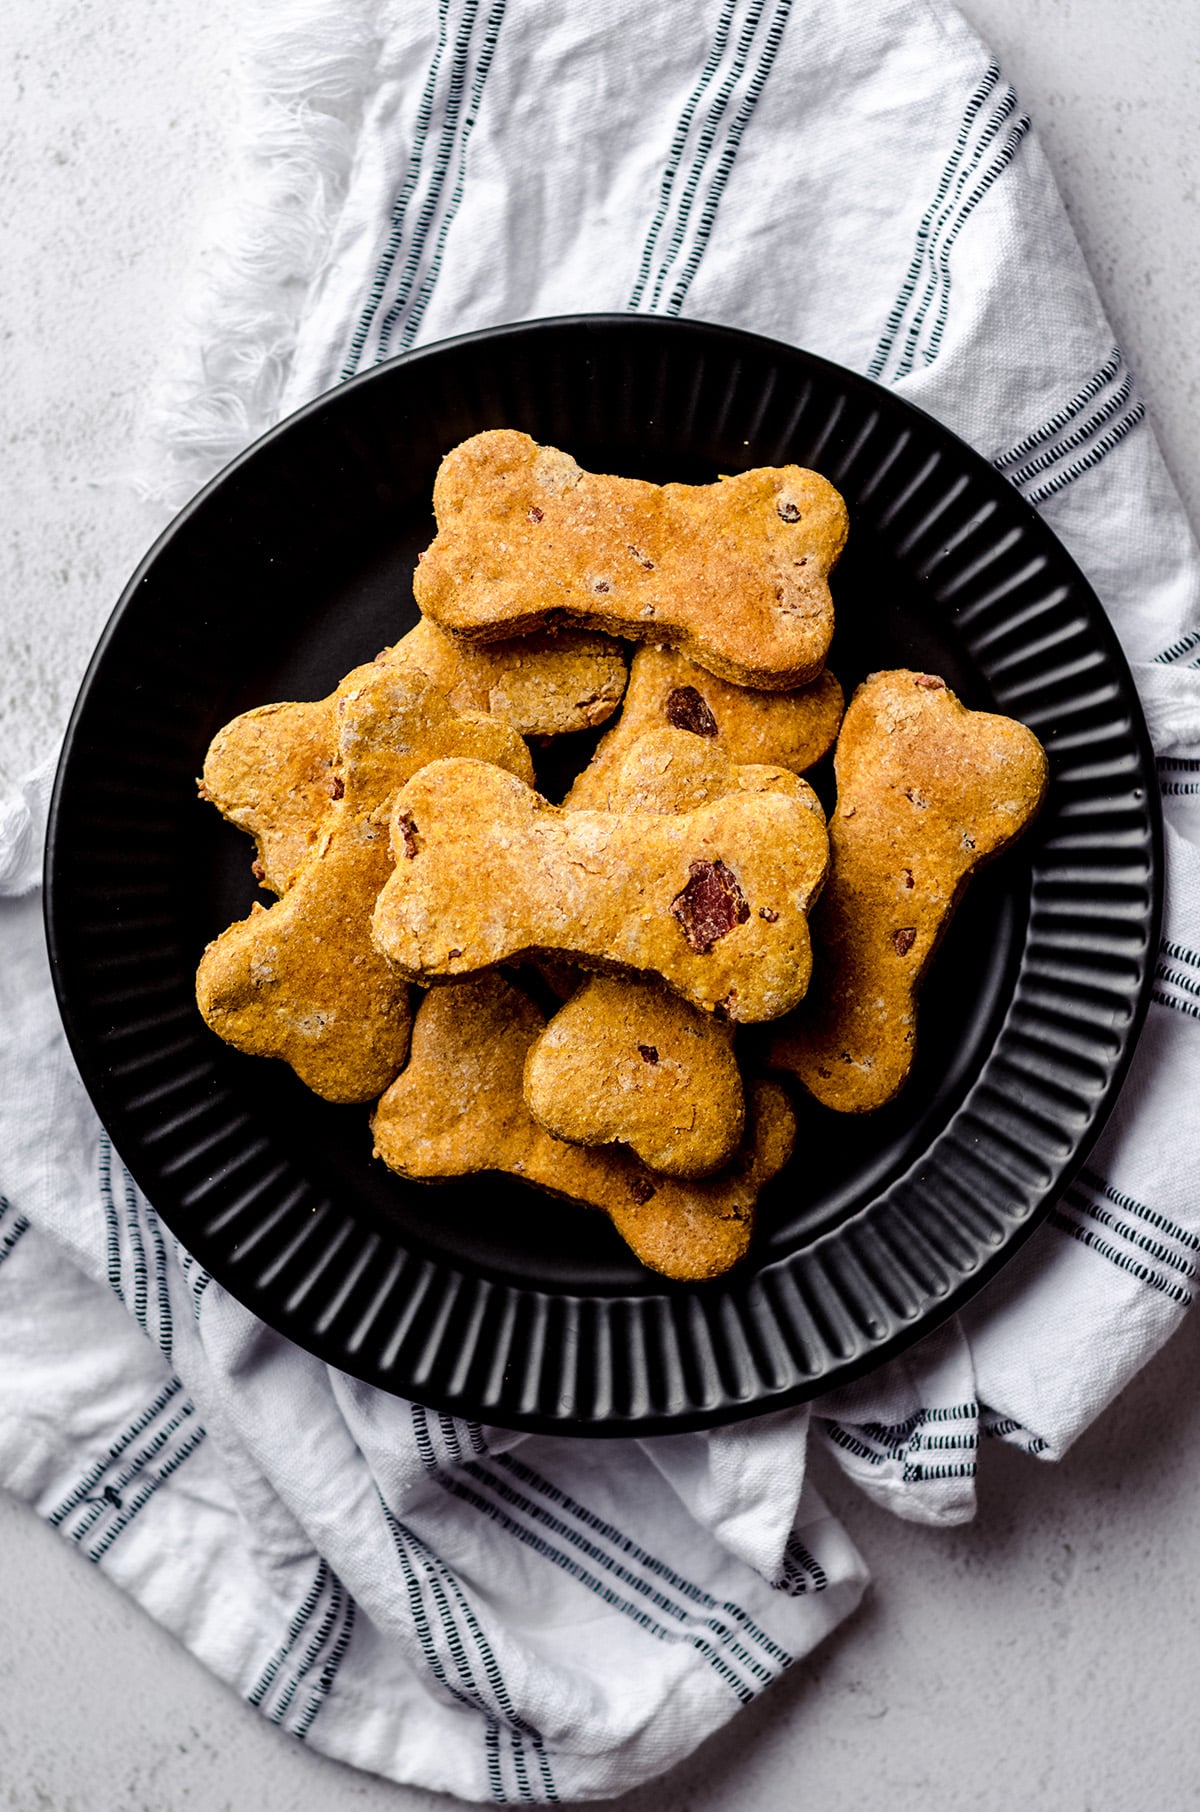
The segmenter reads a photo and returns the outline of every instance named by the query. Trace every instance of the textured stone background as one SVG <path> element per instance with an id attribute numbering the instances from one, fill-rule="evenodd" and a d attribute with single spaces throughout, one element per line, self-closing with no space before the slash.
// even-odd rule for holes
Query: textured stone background
<path id="1" fill-rule="evenodd" d="M 872 1565 L 877 1580 L 865 1608 L 820 1651 L 668 1779 L 618 1802 L 628 1812 L 925 1812 L 928 1808 L 1118 1812 L 1200 1806 L 1200 1752 L 1193 1687 L 1200 1622 L 1200 1324 L 1192 1323 L 1059 1468 L 1002 1449 L 984 1454 L 981 1517 L 971 1528 L 941 1534 L 899 1524 L 832 1478 L 826 1490 Z M 96 633 L 162 516 L 128 492 L 139 403 L 194 289 L 204 221 L 232 178 L 228 112 L 240 5 L 228 0 L 0 0 L 0 784 L 22 773 L 60 730 Z M 23 1812 L 351 1812 L 412 1812 L 446 1802 L 351 1773 L 295 1746 L 243 1706 L 24 1509 L 0 1496 L 0 1806 Z M 1200 282 L 1200 11 L 1188 0 L 962 0 L 963 10 L 991 41 L 1035 121 L 1194 522 L 1200 522 L 1200 352 L 1194 327 Z M 59 628 L 54 672 L 35 661 L 26 627 L 49 611 Z"/>

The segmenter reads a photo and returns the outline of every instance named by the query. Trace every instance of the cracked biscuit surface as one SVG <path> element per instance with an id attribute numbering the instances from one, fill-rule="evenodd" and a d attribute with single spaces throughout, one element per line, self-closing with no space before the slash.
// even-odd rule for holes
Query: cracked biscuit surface
<path id="1" fill-rule="evenodd" d="M 396 865 L 381 892 L 374 918 L 374 940 L 400 975 L 427 983 L 446 981 L 532 956 L 568 954 L 583 966 L 614 972 L 652 972 L 701 1009 L 744 1022 L 776 1018 L 802 999 L 812 965 L 806 913 L 824 878 L 828 850 L 824 825 L 802 804 L 777 792 L 731 793 L 681 816 L 568 812 L 546 804 L 530 787 L 484 763 L 450 759 L 426 765 L 397 795 L 391 819 Z"/>
<path id="2" fill-rule="evenodd" d="M 1048 767 L 1044 751 L 1030 729 L 1010 718 L 966 709 L 938 676 L 902 670 L 874 674 L 858 689 L 847 711 L 836 752 L 837 804 L 830 822 L 830 878 L 813 916 L 814 970 L 811 990 L 799 1010 L 776 1028 L 770 1043 L 771 1066 L 789 1071 L 824 1105 L 845 1112 L 866 1112 L 890 1102 L 908 1077 L 914 1053 L 918 986 L 971 873 L 1014 841 L 1037 813 L 1047 787 Z"/>
<path id="3" fill-rule="evenodd" d="M 372 1121 L 376 1155 L 402 1176 L 431 1181 L 495 1170 L 512 1174 L 542 1190 L 604 1211 L 641 1262 L 672 1279 L 697 1280 L 718 1276 L 744 1256 L 751 1238 L 755 1204 L 760 1190 L 787 1163 L 794 1137 L 795 1117 L 782 1089 L 770 1082 L 757 1083 L 751 1093 L 745 1140 L 728 1167 L 700 1183 L 649 1175 L 637 1158 L 610 1147 L 597 1149 L 560 1143 L 535 1123 L 523 1100 L 522 1079 L 528 1052 L 546 1022 L 539 1008 L 504 976 L 488 974 L 452 988 L 431 990 L 418 1007 L 409 1062 L 378 1104 Z"/>
<path id="4" fill-rule="evenodd" d="M 466 440 L 443 459 L 433 490 L 438 533 L 419 564 L 413 586 L 423 614 L 464 641 L 490 641 L 564 623 L 677 647 L 701 667 L 738 684 L 773 690 L 800 686 L 820 673 L 834 626 L 828 576 L 847 538 L 846 507 L 838 492 L 821 475 L 796 466 L 754 469 L 704 486 L 664 485 L 586 472 L 567 454 L 513 430 L 492 430 Z"/>

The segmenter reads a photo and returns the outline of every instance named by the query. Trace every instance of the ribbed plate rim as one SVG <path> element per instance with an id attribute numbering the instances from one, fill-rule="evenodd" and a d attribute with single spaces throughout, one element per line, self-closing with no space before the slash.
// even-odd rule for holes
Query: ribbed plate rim
<path id="1" fill-rule="evenodd" d="M 1015 522 L 1023 522 L 1071 576 L 1072 596 L 1083 604 L 1105 668 L 1116 679 L 1140 773 L 1153 780 L 1153 751 L 1127 662 L 1091 586 L 1043 518 L 966 443 L 926 412 L 873 381 L 798 348 L 717 324 L 634 315 L 575 315 L 489 328 L 403 353 L 314 401 L 263 436 L 213 479 L 168 526 L 138 566 L 105 627 L 80 688 L 65 737 L 51 803 L 45 862 L 45 922 L 53 979 L 70 1047 L 93 1101 L 140 1185 L 146 1173 L 141 1151 L 123 1148 L 119 1129 L 128 1116 L 88 1034 L 67 948 L 69 907 L 56 888 L 65 857 L 64 801 L 75 747 L 120 620 L 161 554 L 233 477 L 303 423 L 365 386 L 393 380 L 397 372 L 481 346 L 500 349 L 549 335 L 580 334 L 594 346 L 605 334 L 668 335 L 681 348 L 689 341 L 699 359 L 705 345 L 802 368 L 890 415 L 911 422 L 990 484 Z M 727 1391 L 718 1403 L 676 1412 L 578 1419 L 568 1396 L 552 1412 L 524 1410 L 516 1401 L 482 1405 L 476 1393 L 439 1386 L 420 1392 L 430 1407 L 513 1428 L 590 1436 L 665 1433 L 718 1425 L 799 1402 L 870 1371 L 941 1324 L 1008 1262 L 1079 1172 L 1121 1088 L 1149 1005 L 1162 911 L 1162 813 L 1153 784 L 1144 791 L 1148 902 L 1140 977 L 1104 1092 L 1051 1187 L 991 1254 L 953 1281 L 943 1298 L 926 1304 L 914 1324 L 901 1321 L 889 1334 L 812 1376 L 800 1377 L 795 1364 L 785 1385 L 743 1397 Z M 668 1289 L 660 1295 L 608 1300 L 638 1303 L 640 1317 L 670 1324 L 682 1295 L 713 1302 L 764 1287 L 762 1280 L 793 1273 L 807 1254 L 814 1265 L 857 1264 L 856 1235 L 875 1211 L 909 1183 L 916 1169 L 946 1147 L 994 1066 L 994 1051 L 927 1152 L 849 1220 L 788 1257 L 693 1292 Z M 310 1352 L 395 1394 L 414 1394 L 412 1366 L 404 1378 L 391 1377 L 347 1349 L 344 1333 L 326 1333 L 312 1324 L 312 1303 L 297 1315 L 270 1299 L 270 1290 L 236 1269 L 215 1238 L 189 1239 L 195 1255 L 244 1304 Z M 543 1321 L 558 1305 L 587 1304 L 594 1298 L 526 1290 L 475 1277 L 476 1296 L 485 1304 L 493 1290 L 539 1303 Z M 451 1301 L 469 1275 L 447 1259 L 438 1266 Z M 156 1207 L 168 1226 L 187 1217 L 157 1192 Z M 1026 961 L 1024 951 L 1010 1007 Z"/>

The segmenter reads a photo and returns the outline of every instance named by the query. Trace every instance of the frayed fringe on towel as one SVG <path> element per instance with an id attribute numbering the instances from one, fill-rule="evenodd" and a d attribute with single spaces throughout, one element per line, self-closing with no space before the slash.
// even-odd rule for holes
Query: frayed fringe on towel
<path id="1" fill-rule="evenodd" d="M 350 174 L 362 102 L 377 55 L 374 0 L 348 1 L 335 18 L 324 0 L 261 0 L 248 31 L 247 96 L 242 194 L 215 234 L 211 279 L 194 313 L 192 343 L 199 349 L 190 369 L 169 373 L 148 420 L 155 468 L 137 487 L 145 497 L 178 508 L 238 453 L 277 421 L 300 321 L 323 268 Z"/>

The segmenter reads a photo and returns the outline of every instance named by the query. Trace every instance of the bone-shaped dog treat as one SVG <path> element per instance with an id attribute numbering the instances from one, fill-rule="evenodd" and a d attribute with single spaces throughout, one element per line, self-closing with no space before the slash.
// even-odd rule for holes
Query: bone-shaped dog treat
<path id="1" fill-rule="evenodd" d="M 801 774 L 821 759 L 834 744 L 843 709 L 842 687 L 827 669 L 799 691 L 761 692 L 715 677 L 670 648 L 643 647 L 634 654 L 621 715 L 601 739 L 589 765 L 579 774 L 563 802 L 569 810 L 613 810 L 612 785 L 631 747 L 650 731 L 671 727 L 688 733 L 704 746 L 717 748 L 734 764 L 773 764 Z"/>
<path id="2" fill-rule="evenodd" d="M 772 1065 L 792 1071 L 819 1102 L 842 1112 L 866 1112 L 890 1101 L 908 1077 L 914 1050 L 917 990 L 931 956 L 972 872 L 1014 840 L 1035 814 L 1046 791 L 1047 757 L 1031 730 L 1009 718 L 967 710 L 938 677 L 904 670 L 874 674 L 856 693 L 846 714 L 835 759 L 839 797 L 830 825 L 831 876 L 813 919 L 815 962 L 812 988 L 801 1009 L 777 1029 L 769 1047 Z"/>
<path id="3" fill-rule="evenodd" d="M 695 1005 L 743 1022 L 777 1018 L 801 999 L 812 967 L 806 913 L 823 879 L 828 852 L 824 827 L 806 807 L 777 793 L 736 793 L 682 817 L 564 812 L 496 768 L 460 760 L 430 763 L 397 794 L 391 823 L 396 866 L 380 895 L 373 924 L 376 943 L 403 976 L 427 982 L 446 981 L 528 956 L 571 954 L 585 966 L 613 972 L 653 972 Z"/>
<path id="4" fill-rule="evenodd" d="M 257 845 L 256 875 L 264 886 L 281 895 L 314 844 L 329 802 L 334 748 L 334 713 L 339 697 L 361 684 L 369 668 L 359 667 L 327 698 L 311 702 L 267 704 L 240 715 L 216 734 L 207 754 L 199 790 L 232 822 L 253 836 Z M 419 669 L 460 713 L 487 712 L 523 735 L 550 736 L 593 728 L 613 713 L 625 689 L 625 654 L 619 644 L 599 634 L 551 633 L 475 648 L 456 641 L 423 620 L 399 642 L 378 656 L 377 663 Z"/>
<path id="5" fill-rule="evenodd" d="M 388 804 L 395 789 L 428 760 L 454 753 L 503 763 L 525 779 L 533 777 L 528 750 L 515 731 L 486 716 L 456 716 L 438 690 L 416 669 L 372 665 L 362 669 L 338 700 L 334 718 L 333 792 L 318 839 L 287 892 L 267 911 L 259 905 L 207 947 L 197 975 L 197 1001 L 207 1023 L 223 1039 L 249 1054 L 281 1057 L 315 1093 L 335 1102 L 365 1101 L 381 1093 L 404 1060 L 410 1026 L 407 989 L 372 945 L 371 912 L 393 862 L 388 835 Z"/>
<path id="6" fill-rule="evenodd" d="M 625 1145 L 653 1171 L 683 1177 L 704 1177 L 728 1163 L 742 1141 L 744 1122 L 743 1088 L 729 1028 L 652 981 L 592 974 L 555 1015 L 530 1051 L 525 1073 L 525 1099 L 533 1116 L 553 1137 L 586 1146 Z"/>
<path id="7" fill-rule="evenodd" d="M 432 1181 L 490 1171 L 508 1172 L 544 1191 L 604 1210 L 640 1260 L 651 1268 L 677 1280 L 719 1276 L 746 1253 L 757 1195 L 790 1156 L 796 1122 L 782 1089 L 762 1081 L 752 1090 L 746 1140 L 730 1165 L 718 1176 L 692 1184 L 649 1175 L 635 1158 L 611 1149 L 591 1149 L 559 1143 L 536 1125 L 522 1098 L 522 1074 L 530 1045 L 544 1027 L 543 1015 L 530 999 L 501 976 L 490 973 L 453 988 L 431 990 L 417 1009 L 409 1063 L 379 1102 L 373 1121 L 376 1155 L 403 1176 Z"/>
<path id="8" fill-rule="evenodd" d="M 525 1075 L 525 1099 L 535 1119 L 555 1137 L 587 1145 L 618 1142 L 629 1146 L 652 1170 L 678 1176 L 703 1177 L 728 1162 L 741 1140 L 744 1116 L 743 1090 L 729 1028 L 651 980 L 591 975 L 555 1016 L 530 1052 Z M 650 731 L 629 750 L 612 786 L 616 810 L 665 813 L 690 811 L 731 791 L 782 791 L 824 819 L 818 799 L 805 782 L 786 769 L 761 765 L 734 767 L 715 742 L 672 729 Z"/>
<path id="9" fill-rule="evenodd" d="M 413 589 L 424 615 L 465 640 L 486 641 L 563 622 L 680 648 L 704 668 L 740 685 L 777 689 L 799 686 L 820 672 L 833 630 L 833 610 L 827 579 L 847 537 L 844 500 L 823 477 L 797 466 L 755 469 L 707 486 L 664 485 L 584 472 L 569 455 L 509 429 L 472 436 L 443 459 L 433 490 L 439 532 L 417 568 Z"/>

